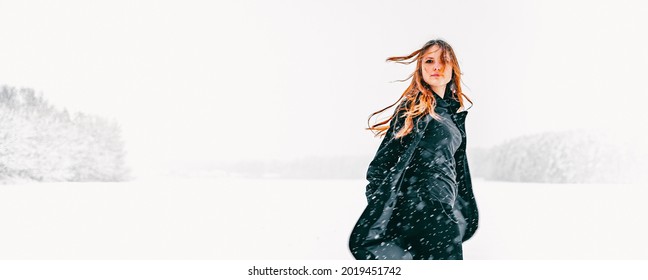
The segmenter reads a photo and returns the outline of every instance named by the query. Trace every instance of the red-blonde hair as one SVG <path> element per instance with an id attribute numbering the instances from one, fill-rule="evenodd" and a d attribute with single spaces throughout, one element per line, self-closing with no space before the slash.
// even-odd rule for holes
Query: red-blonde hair
<path id="1" fill-rule="evenodd" d="M 385 60 L 403 64 L 410 64 L 415 61 L 417 62 L 415 71 L 407 78 L 403 80 L 397 80 L 402 82 L 412 78 L 411 83 L 396 102 L 389 106 L 370 115 L 368 122 L 375 115 L 380 113 L 397 104 L 400 104 L 398 108 L 390 118 L 369 126 L 367 130 L 378 131 L 377 136 L 384 135 L 389 128 L 389 124 L 392 119 L 399 115 L 399 111 L 405 110 L 403 117 L 405 117 L 404 124 L 399 132 L 395 132 L 394 138 L 400 138 L 405 136 L 410 133 L 414 126 L 413 119 L 424 114 L 429 113 L 435 120 L 440 118 L 434 111 L 436 104 L 436 100 L 429 85 L 423 80 L 422 69 L 422 62 L 423 56 L 430 47 L 437 46 L 441 49 L 441 58 L 444 62 L 444 66 L 449 63 L 452 67 L 452 77 L 450 81 L 446 86 L 449 86 L 452 93 L 452 98 L 458 100 L 461 107 L 464 106 L 463 96 L 472 104 L 474 103 L 462 92 L 461 85 L 461 71 L 455 54 L 451 46 L 446 42 L 440 39 L 436 39 L 427 42 L 421 48 L 406 56 L 389 57 Z"/>

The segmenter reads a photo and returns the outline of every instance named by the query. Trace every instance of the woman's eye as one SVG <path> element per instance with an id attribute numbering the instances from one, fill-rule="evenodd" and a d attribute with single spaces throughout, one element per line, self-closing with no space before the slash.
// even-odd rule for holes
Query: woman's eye
<path id="1" fill-rule="evenodd" d="M 425 63 L 432 63 L 432 60 L 426 60 Z"/>

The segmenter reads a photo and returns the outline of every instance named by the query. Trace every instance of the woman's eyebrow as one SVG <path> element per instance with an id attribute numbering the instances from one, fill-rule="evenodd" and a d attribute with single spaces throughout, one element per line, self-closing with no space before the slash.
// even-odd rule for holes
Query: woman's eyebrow
<path id="1" fill-rule="evenodd" d="M 430 56 L 428 56 L 423 59 L 435 59 L 437 58 Z M 446 60 L 450 60 L 450 58 L 448 57 L 446 57 Z"/>

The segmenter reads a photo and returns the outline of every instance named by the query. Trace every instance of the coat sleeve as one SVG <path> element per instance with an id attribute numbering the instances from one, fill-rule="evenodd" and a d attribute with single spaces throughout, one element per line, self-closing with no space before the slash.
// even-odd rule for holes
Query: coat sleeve
<path id="1" fill-rule="evenodd" d="M 393 139 L 394 135 L 402 128 L 404 122 L 403 115 L 405 111 L 406 101 L 402 101 L 396 110 L 395 115 L 390 122 L 390 125 L 373 159 L 370 163 L 367 171 L 366 178 L 369 182 L 366 188 L 366 195 L 368 200 L 370 200 L 374 192 L 381 183 L 393 170 L 401 156 L 410 144 L 415 133 L 411 133 L 399 139 Z"/>
<path id="2" fill-rule="evenodd" d="M 461 227 L 463 232 L 462 241 L 466 241 L 471 238 L 478 228 L 479 216 L 478 210 L 472 187 L 472 182 L 466 152 L 466 137 L 455 155 L 458 189 L 458 195 L 455 206 L 457 207 L 464 221 L 463 222 Z"/>

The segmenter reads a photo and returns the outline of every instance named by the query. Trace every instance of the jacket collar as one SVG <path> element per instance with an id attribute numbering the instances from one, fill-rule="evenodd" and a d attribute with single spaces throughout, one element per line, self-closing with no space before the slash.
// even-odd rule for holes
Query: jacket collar
<path id="1" fill-rule="evenodd" d="M 437 106 L 447 107 L 450 112 L 455 112 L 451 114 L 452 118 L 462 131 L 466 130 L 465 129 L 465 119 L 467 115 L 468 111 L 464 109 L 465 110 L 457 112 L 461 106 L 459 102 L 456 98 L 453 98 L 452 93 L 449 87 L 446 87 L 446 90 L 442 99 L 439 95 L 432 91 L 435 96 L 437 100 Z M 419 96 L 421 93 L 419 90 Z"/>
<path id="2" fill-rule="evenodd" d="M 461 125 L 460 126 L 462 129 L 463 130 L 465 123 L 465 121 L 468 111 L 463 111 L 455 113 L 451 116 L 457 125 Z"/>
<path id="3" fill-rule="evenodd" d="M 436 100 L 438 106 L 444 107 L 454 114 L 457 113 L 458 110 L 461 106 L 458 100 L 454 97 L 452 92 L 449 86 L 447 86 L 443 97 L 440 97 L 436 92 L 432 91 L 433 94 Z M 421 94 L 420 90 L 419 92 L 419 96 Z"/>

